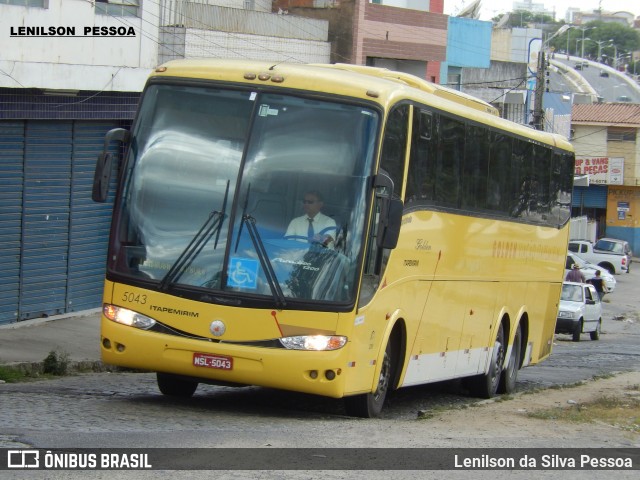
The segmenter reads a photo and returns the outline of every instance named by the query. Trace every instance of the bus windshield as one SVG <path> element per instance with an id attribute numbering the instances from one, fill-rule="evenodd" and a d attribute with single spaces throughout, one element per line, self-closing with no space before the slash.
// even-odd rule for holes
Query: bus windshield
<path id="1" fill-rule="evenodd" d="M 146 89 L 134 129 L 124 173 L 123 197 L 116 211 L 115 228 L 109 261 L 109 272 L 148 282 L 157 282 L 159 288 L 205 289 L 228 295 L 274 299 L 284 303 L 316 302 L 353 303 L 356 293 L 358 265 L 363 255 L 368 178 L 372 174 L 379 113 L 371 107 L 297 96 L 218 88 L 207 86 L 153 84 Z"/>

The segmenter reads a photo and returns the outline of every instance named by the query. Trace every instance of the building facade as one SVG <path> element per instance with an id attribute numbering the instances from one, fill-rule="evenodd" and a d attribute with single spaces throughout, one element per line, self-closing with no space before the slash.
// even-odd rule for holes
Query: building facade
<path id="1" fill-rule="evenodd" d="M 597 223 L 597 237 L 607 236 L 622 239 L 629 242 L 634 252 L 640 252 L 640 148 L 638 144 L 638 131 L 640 127 L 640 105 L 625 103 L 596 103 L 592 104 L 574 104 L 572 111 L 573 142 L 576 152 L 576 175 L 587 175 L 589 179 L 589 187 L 574 187 L 573 208 L 574 216 L 585 215 Z"/>
<path id="2" fill-rule="evenodd" d="M 96 204 L 90 199 L 96 156 L 103 148 L 105 132 L 116 127 L 128 126 L 133 118 L 144 82 L 157 61 L 157 3 L 146 1 L 144 7 L 135 2 L 109 1 L 92 3 L 80 0 L 14 0 L 0 4 L 0 31 L 8 33 L 0 38 L 0 235 L 3 247 L 0 252 L 0 324 L 98 307 L 101 301 L 107 240 L 113 198 L 105 204 Z"/>
<path id="3" fill-rule="evenodd" d="M 403 71 L 437 83 L 441 82 L 440 67 L 446 58 L 448 17 L 443 14 L 443 0 L 433 0 L 429 2 L 393 1 L 391 5 L 387 2 L 371 2 L 367 0 L 336 0 L 331 2 L 314 0 L 274 0 L 273 10 L 310 18 L 326 19 L 329 23 L 329 38 L 332 44 L 330 63 L 347 63 L 380 67 Z"/>
<path id="4" fill-rule="evenodd" d="M 272 12 L 271 1 L 221 0 L 166 0 L 160 2 L 160 49 L 158 63 L 178 58 L 218 58 L 262 60 L 273 62 L 308 63 L 329 63 L 331 46 L 328 39 L 329 25 L 328 20 L 299 17 L 284 10 Z"/>

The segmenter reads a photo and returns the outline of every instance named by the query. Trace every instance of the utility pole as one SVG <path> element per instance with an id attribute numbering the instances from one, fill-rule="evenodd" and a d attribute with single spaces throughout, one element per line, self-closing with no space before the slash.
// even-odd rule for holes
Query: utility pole
<path id="1" fill-rule="evenodd" d="M 566 32 L 572 27 L 566 24 L 561 27 L 552 35 L 548 39 L 542 43 L 539 53 L 536 76 L 536 83 L 532 123 L 534 128 L 540 130 L 544 130 L 543 95 L 546 89 L 548 92 L 548 80 L 546 79 L 547 67 L 547 62 L 545 57 L 545 53 L 546 44 L 550 42 L 553 38 Z M 529 44 L 530 45 L 533 40 L 531 40 Z"/>
<path id="2" fill-rule="evenodd" d="M 534 98 L 533 121 L 533 127 L 538 130 L 543 130 L 543 122 L 544 118 L 543 107 L 543 96 L 545 88 L 545 70 L 546 63 L 544 50 L 541 48 L 539 55 L 536 76 L 536 85 Z"/>

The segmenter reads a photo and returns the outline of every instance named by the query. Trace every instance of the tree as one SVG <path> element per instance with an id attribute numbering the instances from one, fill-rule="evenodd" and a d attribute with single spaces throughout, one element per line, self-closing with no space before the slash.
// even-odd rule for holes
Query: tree
<path id="1" fill-rule="evenodd" d="M 508 13 L 509 17 L 507 24 L 505 26 L 512 28 L 525 28 L 532 24 L 541 25 L 539 24 L 550 25 L 558 23 L 550 16 L 545 14 L 532 12 L 525 10 L 516 10 L 513 12 Z M 502 14 L 491 19 L 496 23 L 504 16 Z"/>
<path id="2" fill-rule="evenodd" d="M 582 27 L 576 28 L 571 28 L 566 32 L 553 39 L 550 44 L 557 51 L 566 51 L 567 45 L 569 46 L 569 52 L 574 55 L 579 55 L 583 52 L 581 42 L 576 41 L 585 37 L 584 46 L 584 55 L 593 58 L 597 58 L 598 53 L 608 55 L 613 57 L 615 50 L 619 54 L 623 52 L 627 53 L 640 49 L 640 32 L 632 28 L 619 23 L 607 22 L 598 20 L 587 23 L 584 27 L 587 29 L 583 32 Z"/>

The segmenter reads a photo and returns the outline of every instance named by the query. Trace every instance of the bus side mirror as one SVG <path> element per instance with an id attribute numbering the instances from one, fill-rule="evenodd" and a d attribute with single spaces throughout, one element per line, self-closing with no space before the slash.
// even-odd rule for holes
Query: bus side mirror
<path id="1" fill-rule="evenodd" d="M 387 210 L 386 223 L 381 221 L 378 236 L 379 247 L 387 249 L 394 249 L 397 245 L 399 237 L 402 220 L 403 210 L 404 206 L 402 201 L 398 199 L 390 199 L 388 205 Z"/>
<path id="2" fill-rule="evenodd" d="M 403 202 L 399 199 L 393 198 L 394 183 L 386 173 L 382 172 L 375 176 L 374 187 L 376 190 L 376 195 L 379 199 L 381 207 L 379 215 L 378 228 L 376 236 L 377 243 L 380 248 L 388 249 L 392 249 L 397 246 L 403 214 Z"/>
<path id="3" fill-rule="evenodd" d="M 129 138 L 129 132 L 121 128 L 117 128 L 109 131 L 105 136 L 103 151 L 98 157 L 94 174 L 94 178 L 92 192 L 92 199 L 96 202 L 104 203 L 107 198 L 112 168 L 113 158 L 112 154 L 107 151 L 111 141 L 127 142 Z"/>
<path id="4" fill-rule="evenodd" d="M 112 154 L 103 152 L 98 157 L 94 174 L 94 178 L 92 192 L 92 197 L 93 201 L 103 203 L 105 202 L 107 197 L 112 167 Z"/>

